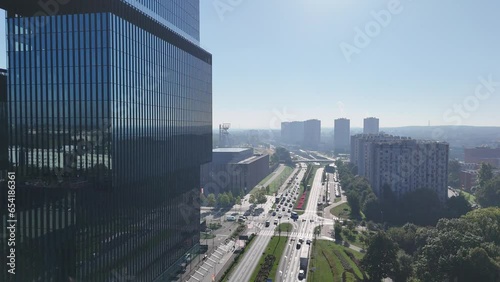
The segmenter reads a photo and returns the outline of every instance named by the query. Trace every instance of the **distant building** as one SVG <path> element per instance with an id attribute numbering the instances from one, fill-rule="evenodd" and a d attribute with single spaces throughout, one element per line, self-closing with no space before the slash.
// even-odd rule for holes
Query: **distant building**
<path id="1" fill-rule="evenodd" d="M 476 163 L 478 164 L 483 163 L 488 163 L 495 167 L 500 167 L 500 148 L 480 147 L 475 148 L 464 148 L 464 163 Z"/>
<path id="2" fill-rule="evenodd" d="M 234 196 L 238 195 L 242 192 L 246 194 L 270 173 L 269 168 L 269 155 L 265 154 L 254 154 L 252 148 L 219 148 L 213 150 L 212 162 L 204 165 L 202 165 L 200 174 L 201 182 L 201 186 L 205 194 L 213 193 L 217 194 L 231 191 Z"/>
<path id="3" fill-rule="evenodd" d="M 312 119 L 314 120 L 308 120 L 304 121 L 304 133 L 303 144 L 305 148 L 317 149 L 320 143 L 321 137 L 321 121 L 316 119 Z"/>
<path id="4" fill-rule="evenodd" d="M 321 137 L 321 121 L 316 119 L 311 120 L 303 121 L 281 122 L 281 141 L 293 145 L 298 145 L 311 149 L 316 149 L 319 145 Z"/>
<path id="5" fill-rule="evenodd" d="M 339 118 L 341 119 L 336 119 L 334 122 L 334 151 L 338 153 L 345 153 L 349 151 L 350 149 L 350 120 L 345 118 Z"/>
<path id="6" fill-rule="evenodd" d="M 473 187 L 477 185 L 478 175 L 478 171 L 476 170 L 468 170 L 464 171 L 461 171 L 459 176 L 460 178 L 460 184 L 462 189 L 470 191 Z"/>
<path id="7" fill-rule="evenodd" d="M 374 117 L 368 117 L 370 118 L 365 118 L 364 121 L 363 133 L 366 134 L 378 134 L 379 132 L 379 119 Z"/>

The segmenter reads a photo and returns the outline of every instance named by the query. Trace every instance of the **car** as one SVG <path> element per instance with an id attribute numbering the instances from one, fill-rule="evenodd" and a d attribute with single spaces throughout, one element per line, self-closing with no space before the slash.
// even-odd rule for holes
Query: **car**
<path id="1" fill-rule="evenodd" d="M 306 244 L 310 245 L 311 244 L 311 240 L 308 239 L 306 242 Z"/>
<path id="2" fill-rule="evenodd" d="M 272 216 L 275 216 L 276 215 L 276 211 L 273 211 L 272 214 Z"/>
<path id="3" fill-rule="evenodd" d="M 305 222 L 307 220 L 304 218 L 302 218 L 302 222 Z"/>
<path id="4" fill-rule="evenodd" d="M 270 222 L 268 219 L 265 223 L 265 226 L 268 227 L 270 226 Z"/>
<path id="5" fill-rule="evenodd" d="M 289 208 L 292 208 L 294 206 L 291 204 L 289 204 Z"/>
<path id="6" fill-rule="evenodd" d="M 300 281 L 301 280 L 304 279 L 305 274 L 304 270 L 300 270 L 299 273 L 298 277 Z"/>
<path id="7" fill-rule="evenodd" d="M 300 242 L 296 244 L 296 249 L 300 249 L 301 247 L 301 243 Z"/>
<path id="8" fill-rule="evenodd" d="M 291 213 L 291 209 L 288 209 L 288 213 Z"/>
<path id="9" fill-rule="evenodd" d="M 278 215 L 278 218 L 282 218 L 282 214 L 281 211 Z"/>
<path id="10" fill-rule="evenodd" d="M 304 239 L 303 238 L 299 238 L 299 242 L 302 243 L 304 242 Z"/>
<path id="11" fill-rule="evenodd" d="M 314 219 L 310 219 L 310 222 L 314 222 Z"/>
<path id="12" fill-rule="evenodd" d="M 274 225 L 278 225 L 278 219 L 275 219 L 274 221 Z"/>

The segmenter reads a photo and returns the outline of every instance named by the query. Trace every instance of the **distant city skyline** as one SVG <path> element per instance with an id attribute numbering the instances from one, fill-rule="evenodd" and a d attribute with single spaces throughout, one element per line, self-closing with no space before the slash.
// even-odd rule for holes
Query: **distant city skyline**
<path id="1" fill-rule="evenodd" d="M 333 120 L 341 117 L 350 118 L 352 128 L 363 127 L 363 118 L 373 116 L 380 118 L 380 127 L 417 126 L 438 125 L 466 125 L 489 126 L 499 125 L 500 115 L 496 108 L 500 101 L 500 39 L 497 35 L 497 28 L 500 24 L 497 12 L 500 8 L 500 1 L 486 0 L 480 3 L 442 1 L 436 2 L 379 0 L 360 3 L 321 0 L 288 2 L 256 0 L 252 1 L 200 1 L 201 46 L 213 53 L 213 125 L 228 121 L 235 129 L 279 129 L 282 121 L 320 119 L 323 127 L 333 127 Z M 366 29 L 374 28 L 364 48 L 356 43 L 362 36 L 359 31 L 366 34 Z M 0 37 L 4 38 L 5 22 L 0 20 Z M 0 41 L 0 54 L 5 52 L 5 39 Z M 0 55 L 0 67 L 5 67 L 5 57 Z M 477 87 L 482 87 L 479 96 L 475 93 Z M 345 46 L 350 46 L 347 50 L 356 52 L 348 55 Z M 388 11 L 391 17 L 384 18 Z"/>

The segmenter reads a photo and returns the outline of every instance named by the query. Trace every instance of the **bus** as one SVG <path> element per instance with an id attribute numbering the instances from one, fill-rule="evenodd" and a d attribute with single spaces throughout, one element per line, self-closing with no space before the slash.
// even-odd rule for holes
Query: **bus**
<path id="1" fill-rule="evenodd" d="M 295 222 L 298 218 L 298 216 L 297 212 L 292 211 L 291 214 L 290 218 L 294 220 Z"/>

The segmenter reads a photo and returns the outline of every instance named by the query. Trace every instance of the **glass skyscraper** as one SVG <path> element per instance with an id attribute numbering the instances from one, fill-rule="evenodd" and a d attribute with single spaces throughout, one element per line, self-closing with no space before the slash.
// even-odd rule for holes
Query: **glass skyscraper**
<path id="1" fill-rule="evenodd" d="M 16 171 L 16 276 L 2 271 L 0 281 L 175 281 L 187 261 L 198 252 L 200 228 L 199 201 L 200 187 L 199 166 L 211 160 L 212 138 L 212 77 L 211 54 L 199 47 L 199 0 L 51 0 L 45 1 L 9 0 L 0 5 L 7 10 L 8 61 L 7 94 L 9 171 Z M 6 226 L 7 209 L 1 209 L 2 231 Z M 4 185 L 1 197 L 1 207 L 6 203 Z M 5 267 L 7 259 L 3 255 L 0 261 Z"/>

